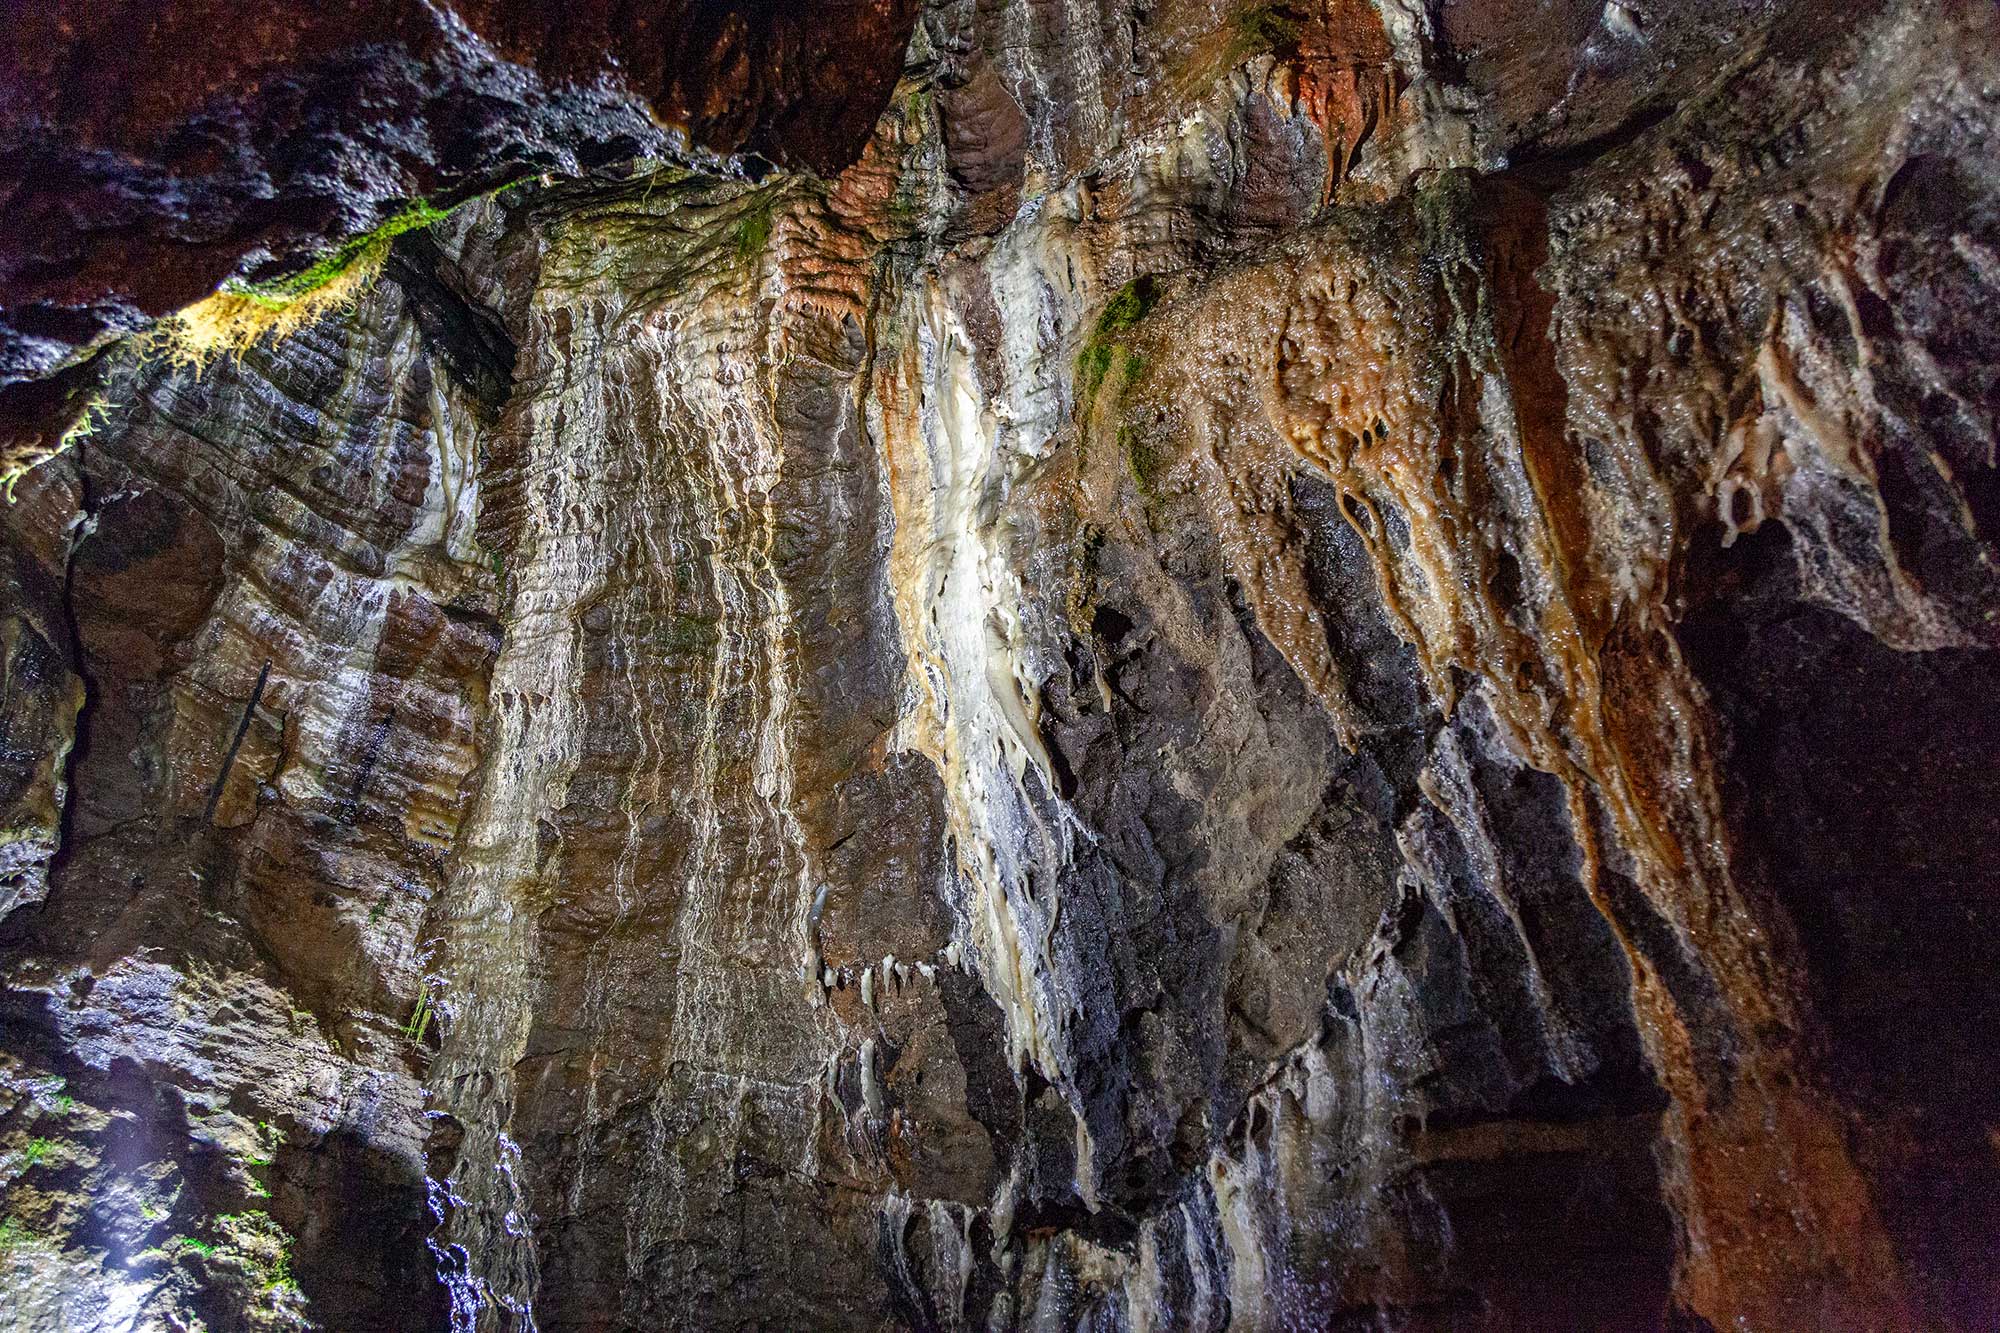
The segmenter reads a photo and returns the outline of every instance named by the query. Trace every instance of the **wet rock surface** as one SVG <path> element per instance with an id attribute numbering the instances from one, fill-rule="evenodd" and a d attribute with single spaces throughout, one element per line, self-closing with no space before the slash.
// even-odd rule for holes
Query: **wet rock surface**
<path id="1" fill-rule="evenodd" d="M 179 1328 L 1977 1328 L 1999 1303 L 1988 931 L 1999 839 L 1992 302 L 2000 285 L 2000 69 L 1991 8 L 1881 3 L 1129 5 L 939 0 L 838 31 L 899 82 L 801 83 L 796 20 L 741 10 L 745 63 L 679 103 L 726 161 L 613 142 L 623 109 L 546 131 L 578 160 L 404 236 L 354 306 L 197 375 L 128 342 L 31 391 L 67 447 L 19 479 L 7 509 L 0 885 L 0 1327 Z M 465 22 L 569 79 L 647 31 L 627 14 L 557 33 L 500 11 Z M 656 43 L 631 86 L 681 85 Z"/>
<path id="2" fill-rule="evenodd" d="M 658 0 L 647 4 L 416 0 L 251 7 L 211 0 L 51 3 L 16 6 L 0 44 L 0 194 L 11 220 L 0 256 L 0 386 L 46 374 L 104 341 L 202 297 L 232 273 L 262 279 L 303 268 L 328 247 L 386 223 L 416 200 L 443 206 L 538 173 L 577 175 L 645 153 L 696 150 L 830 172 L 851 162 L 895 80 L 915 0 Z"/>

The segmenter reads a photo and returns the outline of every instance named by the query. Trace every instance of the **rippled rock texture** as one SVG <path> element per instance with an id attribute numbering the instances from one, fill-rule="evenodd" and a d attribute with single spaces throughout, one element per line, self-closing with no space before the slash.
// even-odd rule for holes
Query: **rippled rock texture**
<path id="1" fill-rule="evenodd" d="M 2000 1309 L 2000 1033 L 1987 960 L 2000 841 L 1996 434 L 2000 427 L 2000 32 L 1987 5 L 1336 0 L 1299 7 L 933 0 L 872 134 L 842 140 L 835 96 L 801 129 L 744 118 L 715 142 L 790 164 L 770 171 L 648 146 L 472 204 L 398 242 L 383 276 L 353 308 L 197 376 L 122 343 L 92 362 L 90 429 L 21 480 L 6 511 L 4 860 L 0 860 L 0 1328 L 645 1329 L 1968 1328 Z"/>

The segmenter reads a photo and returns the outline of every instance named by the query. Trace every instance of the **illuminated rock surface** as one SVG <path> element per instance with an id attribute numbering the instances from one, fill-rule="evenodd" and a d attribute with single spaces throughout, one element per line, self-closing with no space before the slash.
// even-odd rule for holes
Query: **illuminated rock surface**
<path id="1" fill-rule="evenodd" d="M 353 307 L 197 375 L 130 339 L 11 392 L 3 423 L 36 466 L 5 510 L 5 746 L 0 748 L 0 1329 L 1324 1328 L 1981 1328 L 2000 1303 L 2000 1030 L 1989 961 L 1999 849 L 2000 26 L 1988 4 L 1329 0 L 1310 5 L 933 0 L 926 6 L 668 5 L 749 36 L 660 50 L 627 7 L 584 5 L 560 33 L 507 3 L 395 20 L 494 45 L 542 88 L 620 87 L 549 120 L 525 97 L 477 169 L 436 154 L 490 124 L 446 96 L 423 113 L 429 145 L 346 197 L 382 207 L 330 223 L 304 178 L 265 171 L 274 214 L 190 241 L 173 218 L 4 243 L 9 373 L 42 376 L 97 336 L 374 224 L 404 197 L 478 195 L 529 167 L 550 172 L 406 234 Z M 408 140 L 398 103 L 343 102 L 297 53 L 277 61 L 344 135 Z M 392 23 L 374 3 L 302 26 L 300 52 Z M 111 59 L 71 26 L 38 47 L 59 72 Z M 80 113 L 39 111 L 70 131 L 35 150 L 84 170 Z M 268 78 L 232 123 L 280 131 Z M 36 300 L 94 312 L 42 337 Z M 64 175 L 10 187 L 54 207 Z"/>

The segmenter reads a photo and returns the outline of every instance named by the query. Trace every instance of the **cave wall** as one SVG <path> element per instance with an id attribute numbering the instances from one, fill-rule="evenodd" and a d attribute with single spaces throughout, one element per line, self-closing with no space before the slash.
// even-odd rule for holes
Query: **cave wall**
<path id="1" fill-rule="evenodd" d="M 776 171 L 632 154 L 472 203 L 398 244 L 384 277 L 349 311 L 196 374 L 122 343 L 90 364 L 96 426 L 21 480 L 7 509 L 0 1127 L 5 1327 L 434 1328 L 1978 1327 L 1999 1304 L 1987 924 L 1996 824 L 1994 474 L 2000 225 L 1991 7 L 1720 0 L 1682 5 L 1334 2 L 1312 7 L 939 0 L 922 9 L 873 133 Z"/>
<path id="2" fill-rule="evenodd" d="M 441 207 L 539 173 L 575 175 L 640 155 L 668 153 L 718 166 L 732 155 L 827 173 L 851 162 L 897 76 L 916 0 L 647 0 L 579 0 L 554 7 L 531 0 L 350 0 L 335 4 L 249 6 L 220 0 L 41 0 L 11 6 L 0 40 L 0 191 L 12 232 L 0 256 L 0 390 L 63 369 L 108 341 L 203 297 L 232 275 L 266 278 L 302 267 L 327 243 L 366 234 L 418 199 Z"/>

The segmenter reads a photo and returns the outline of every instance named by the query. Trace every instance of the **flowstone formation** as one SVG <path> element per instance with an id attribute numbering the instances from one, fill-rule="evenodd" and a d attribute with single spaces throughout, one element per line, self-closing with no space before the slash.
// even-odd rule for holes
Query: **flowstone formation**
<path id="1" fill-rule="evenodd" d="M 164 201 L 192 158 L 158 157 L 122 231 L 82 208 L 67 247 L 4 243 L 10 464 L 7 508 L 0 882 L 0 1329 L 365 1329 L 1980 1328 L 2000 1306 L 2000 1028 L 1987 953 L 1999 852 L 2000 20 L 1986 3 L 1070 0 L 925 4 L 580 6 L 572 29 L 516 5 L 348 6 L 299 28 L 258 85 L 151 104 L 269 136 L 307 118 L 398 163 L 329 214 L 310 170 L 265 171 L 269 213 L 193 238 Z M 368 254 L 368 268 L 295 331 L 187 366 L 138 326 L 215 286 L 282 299 L 309 258 Z M 538 91 L 372 99 L 324 71 L 392 67 Z M 24 70 L 85 69 L 108 48 L 70 24 Z M 34 150 L 101 175 L 112 161 L 80 130 Z"/>

